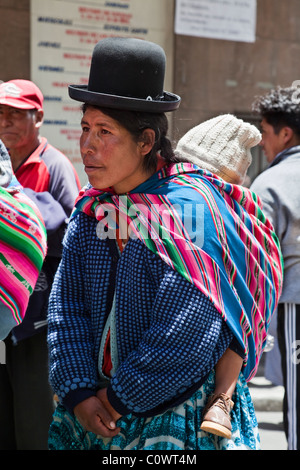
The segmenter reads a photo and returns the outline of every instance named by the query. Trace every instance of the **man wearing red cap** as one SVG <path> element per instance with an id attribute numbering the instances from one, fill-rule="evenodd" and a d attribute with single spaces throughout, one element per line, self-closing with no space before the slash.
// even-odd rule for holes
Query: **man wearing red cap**
<path id="1" fill-rule="evenodd" d="M 40 136 L 40 130 L 43 120 L 43 94 L 33 82 L 26 80 L 11 80 L 0 85 L 0 137 L 9 152 L 15 175 L 29 197 L 38 205 L 47 229 L 48 251 L 35 290 L 32 295 L 22 324 L 14 328 L 6 340 L 6 365 L 0 368 L 0 414 L 1 418 L 0 437 L 0 449 L 46 449 L 48 430 L 53 410 L 53 398 L 48 383 L 48 355 L 46 337 L 47 331 L 47 306 L 53 278 L 61 258 L 62 240 L 67 223 L 80 187 L 79 179 L 69 159 Z"/>

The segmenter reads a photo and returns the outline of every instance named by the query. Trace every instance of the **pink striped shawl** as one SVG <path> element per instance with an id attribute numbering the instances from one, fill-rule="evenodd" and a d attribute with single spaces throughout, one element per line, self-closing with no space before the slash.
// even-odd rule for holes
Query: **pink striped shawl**
<path id="1" fill-rule="evenodd" d="M 99 191 L 92 188 L 87 188 L 81 192 L 75 206 L 73 217 L 81 211 L 99 220 L 109 228 L 106 236 L 113 236 L 114 222 L 118 219 L 111 214 L 119 213 L 125 220 L 132 233 L 181 275 L 200 289 L 213 303 L 245 349 L 246 358 L 243 370 L 247 381 L 255 375 L 264 346 L 271 317 L 276 308 L 282 287 L 283 265 L 278 240 L 270 223 L 262 213 L 260 200 L 248 189 L 227 183 L 214 175 L 191 164 L 185 163 L 164 167 L 148 180 L 124 196 L 118 196 L 110 190 Z"/>
<path id="2" fill-rule="evenodd" d="M 21 323 L 24 317 L 30 296 L 34 288 L 45 257 L 47 248 L 46 237 L 46 232 L 43 220 L 36 206 L 22 191 L 11 188 L 0 188 L 0 301 L 9 308 L 15 322 L 16 326 Z"/>

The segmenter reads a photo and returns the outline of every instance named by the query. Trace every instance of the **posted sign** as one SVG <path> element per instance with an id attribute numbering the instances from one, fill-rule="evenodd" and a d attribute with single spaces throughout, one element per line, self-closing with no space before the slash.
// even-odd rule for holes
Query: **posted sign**
<path id="1" fill-rule="evenodd" d="M 227 40 L 246 42 L 255 42 L 256 30 L 256 0 L 176 0 L 175 27 L 175 33 L 185 35 Z"/>
<path id="2" fill-rule="evenodd" d="M 41 89 L 45 98 L 45 115 L 42 133 L 50 142 L 68 156 L 74 165 L 84 185 L 86 181 L 86 176 L 82 167 L 78 141 L 80 134 L 81 105 L 68 97 L 68 85 L 73 84 L 87 84 L 92 51 L 96 43 L 103 38 L 110 36 L 135 37 L 155 42 L 163 47 L 167 56 L 166 89 L 172 91 L 173 53 L 173 30 L 174 0 L 126 0 L 110 1 L 100 0 L 96 1 L 78 0 L 31 0 L 31 78 Z"/>

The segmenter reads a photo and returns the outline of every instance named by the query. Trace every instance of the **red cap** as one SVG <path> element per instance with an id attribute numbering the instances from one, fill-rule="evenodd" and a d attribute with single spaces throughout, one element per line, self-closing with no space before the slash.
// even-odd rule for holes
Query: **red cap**
<path id="1" fill-rule="evenodd" d="M 15 80 L 11 80 L 0 84 L 0 104 L 9 106 L 21 109 L 43 109 L 43 95 L 39 88 L 31 81 L 20 79 Z"/>

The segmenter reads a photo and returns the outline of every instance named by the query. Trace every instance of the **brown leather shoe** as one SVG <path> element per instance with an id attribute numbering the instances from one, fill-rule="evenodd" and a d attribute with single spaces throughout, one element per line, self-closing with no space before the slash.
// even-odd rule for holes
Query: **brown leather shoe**
<path id="1" fill-rule="evenodd" d="M 230 397 L 222 393 L 218 395 L 212 395 L 209 399 L 203 413 L 203 421 L 200 428 L 204 431 L 212 433 L 225 438 L 230 439 L 231 437 L 231 422 L 230 413 L 234 405 L 234 404 Z"/>

